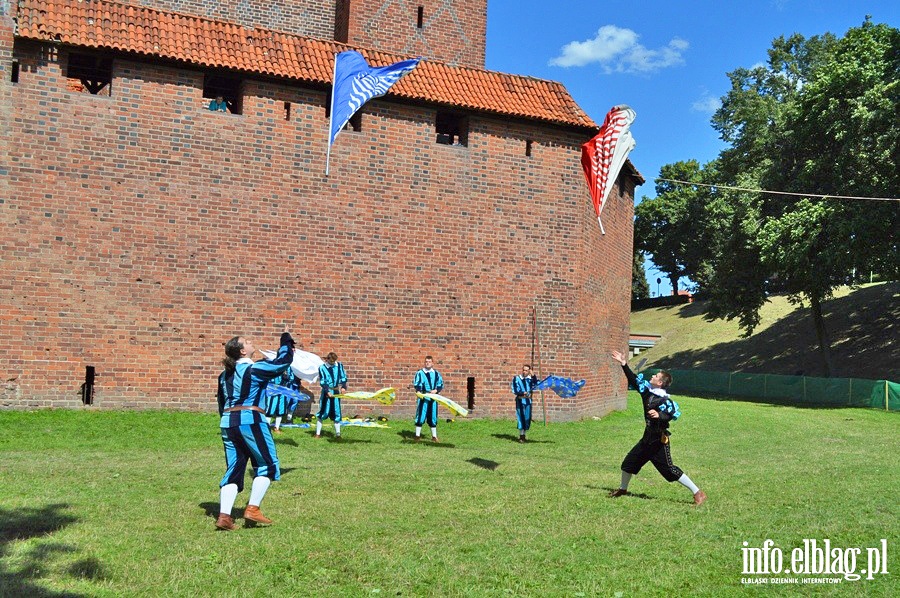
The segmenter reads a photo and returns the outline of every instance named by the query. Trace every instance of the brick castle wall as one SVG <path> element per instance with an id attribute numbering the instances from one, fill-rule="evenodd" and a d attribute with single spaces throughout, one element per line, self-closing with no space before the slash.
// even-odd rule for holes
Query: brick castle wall
<path id="1" fill-rule="evenodd" d="M 376 99 L 363 109 L 362 132 L 342 132 L 331 154 L 331 177 L 323 176 L 326 147 L 325 91 L 256 80 L 245 81 L 242 116 L 208 112 L 202 96 L 202 71 L 115 59 L 111 97 L 66 91 L 66 50 L 19 40 L 13 57 L 22 65 L 19 83 L 0 82 L 7 147 L 0 218 L 5 231 L 0 246 L 4 269 L 0 292 L 0 340 L 9 348 L 0 359 L 0 407 L 78 407 L 87 365 L 97 368 L 95 403 L 102 407 L 156 407 L 211 410 L 224 341 L 237 333 L 254 338 L 258 347 L 274 349 L 282 326 L 289 322 L 304 349 L 320 354 L 335 350 L 348 369 L 352 389 L 400 388 L 398 403 L 390 409 L 377 404 L 348 405 L 344 412 L 410 414 L 415 398 L 406 388 L 425 354 L 432 354 L 446 381 L 445 394 L 465 404 L 466 378 L 475 377 L 477 416 L 511 416 L 510 380 L 531 352 L 530 309 L 537 304 L 542 372 L 588 379 L 575 402 L 546 393 L 550 418 L 556 421 L 601 414 L 624 405 L 624 382 L 608 351 L 627 346 L 631 261 L 632 188 L 622 196 L 615 190 L 603 217 L 607 234 L 601 237 L 579 165 L 580 147 L 589 133 L 472 115 L 468 148 L 435 144 L 435 108 Z M 525 155 L 526 140 L 533 140 L 531 157 Z"/>
<path id="2" fill-rule="evenodd" d="M 347 31 L 346 37 L 337 37 L 341 41 L 355 45 L 408 55 L 413 55 L 454 65 L 484 69 L 485 63 L 487 9 L 487 0 L 338 0 L 339 25 L 335 32 Z M 418 8 L 422 7 L 422 27 L 418 27 Z"/>
<path id="3" fill-rule="evenodd" d="M 456 65 L 484 68 L 486 40 L 487 0 L 336 0 L 324 2 L 320 0 L 293 0 L 289 2 L 264 2 L 256 0 L 131 0 L 132 3 L 181 13 L 237 23 L 250 27 L 261 27 L 326 40 L 332 39 L 357 46 L 424 58 Z M 422 7 L 422 27 L 418 27 L 418 8 Z"/>
<path id="4" fill-rule="evenodd" d="M 270 1 L 256 0 L 116 0 L 125 3 L 146 6 L 174 12 L 241 24 L 250 27 L 259 27 L 292 33 L 303 36 L 326 40 L 334 39 L 335 21 L 335 1 L 311 0 Z"/>

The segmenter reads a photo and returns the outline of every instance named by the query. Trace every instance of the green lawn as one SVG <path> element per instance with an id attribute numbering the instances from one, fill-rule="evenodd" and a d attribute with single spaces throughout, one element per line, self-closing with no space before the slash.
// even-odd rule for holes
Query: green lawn
<path id="1" fill-rule="evenodd" d="M 389 429 L 346 428 L 344 441 L 314 440 L 307 430 L 288 430 L 276 440 L 284 473 L 261 505 L 274 526 L 215 532 L 213 526 L 224 463 L 216 416 L 190 413 L 83 411 L 0 412 L 0 596 L 171 596 L 671 596 L 817 593 L 833 595 L 897 596 L 899 524 L 897 414 L 861 409 L 816 410 L 680 397 L 683 418 L 673 425 L 673 459 L 710 495 L 706 506 L 693 508 L 689 491 L 677 484 L 668 484 L 650 467 L 632 481 L 633 496 L 610 500 L 606 494 L 618 484 L 620 460 L 642 432 L 638 397 L 631 393 L 629 410 L 597 420 L 533 427 L 530 444 L 518 445 L 512 421 L 473 420 L 439 424 L 442 444 L 410 443 L 411 421 L 391 420 Z M 758 547 L 768 538 L 787 554 L 807 537 L 842 547 L 876 547 L 883 538 L 889 543 L 889 575 L 826 586 L 742 586 L 742 541 Z M 249 485 L 236 504 L 244 506 Z"/>

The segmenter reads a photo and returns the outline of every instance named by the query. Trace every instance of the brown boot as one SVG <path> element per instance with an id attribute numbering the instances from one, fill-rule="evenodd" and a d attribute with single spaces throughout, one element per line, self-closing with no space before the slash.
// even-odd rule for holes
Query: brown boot
<path id="1" fill-rule="evenodd" d="M 698 490 L 693 496 L 694 500 L 694 506 L 700 506 L 705 502 L 707 498 L 706 494 L 702 490 Z"/>
<path id="2" fill-rule="evenodd" d="M 215 527 L 220 530 L 230 531 L 235 529 L 234 521 L 231 516 L 224 513 L 220 513 L 216 522 Z"/>
<path id="3" fill-rule="evenodd" d="M 250 521 L 261 524 L 265 524 L 267 525 L 272 523 L 272 521 L 263 515 L 258 506 L 248 505 L 244 512 L 244 518 L 246 521 Z"/>
<path id="4" fill-rule="evenodd" d="M 628 494 L 628 490 L 620 488 L 613 491 L 608 496 L 614 498 L 624 496 Z"/>

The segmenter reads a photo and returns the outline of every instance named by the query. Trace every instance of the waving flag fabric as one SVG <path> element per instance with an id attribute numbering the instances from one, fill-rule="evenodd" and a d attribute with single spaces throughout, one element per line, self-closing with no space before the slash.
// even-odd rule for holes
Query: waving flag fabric
<path id="1" fill-rule="evenodd" d="M 433 400 L 450 410 L 454 415 L 458 415 L 464 417 L 468 416 L 468 410 L 454 401 L 439 394 L 433 393 L 424 393 L 416 392 L 416 396 L 420 398 L 424 398 Z"/>
<path id="2" fill-rule="evenodd" d="M 551 375 L 538 383 L 535 388 L 542 390 L 551 390 L 563 398 L 570 398 L 575 397 L 577 393 L 585 384 L 586 380 L 575 381 L 571 379 L 559 376 L 555 376 Z"/>
<path id="3" fill-rule="evenodd" d="M 608 113 L 598 134 L 582 146 L 582 164 L 597 215 L 601 230 L 605 234 L 600 217 L 601 212 L 622 167 L 628 155 L 636 144 L 630 132 L 630 127 L 637 114 L 627 105 L 620 105 L 612 108 Z"/>
<path id="4" fill-rule="evenodd" d="M 300 402 L 309 401 L 310 397 L 294 389 L 287 387 L 271 383 L 267 386 L 266 390 L 268 394 L 277 395 L 282 395 L 292 400 Z"/>
<path id="5" fill-rule="evenodd" d="M 345 399 L 360 400 L 375 400 L 385 405 L 391 405 L 396 399 L 396 392 L 394 388 L 388 387 L 379 390 L 375 392 L 360 391 L 338 394 L 334 397 Z"/>
<path id="6" fill-rule="evenodd" d="M 325 363 L 318 355 L 311 353 L 295 349 L 291 366 L 292 371 L 296 377 L 310 383 L 316 383 L 318 380 L 319 367 Z M 269 360 L 276 358 L 276 352 L 267 350 L 259 350 Z"/>
<path id="7" fill-rule="evenodd" d="M 421 59 L 410 59 L 387 66 L 373 68 L 368 65 L 365 59 L 359 52 L 350 50 L 336 54 L 331 105 L 331 119 L 328 148 L 329 159 L 331 147 L 338 134 L 357 111 L 370 99 L 384 95 L 394 83 L 417 66 Z M 328 166 L 326 162 L 326 176 L 328 173 Z"/>

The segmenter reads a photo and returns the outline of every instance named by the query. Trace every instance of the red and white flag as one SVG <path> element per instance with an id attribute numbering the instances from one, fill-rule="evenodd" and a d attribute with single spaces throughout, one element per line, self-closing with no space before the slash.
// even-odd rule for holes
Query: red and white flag
<path id="1" fill-rule="evenodd" d="M 609 111 L 598 134 L 582 146 L 582 164 L 602 233 L 605 234 L 600 217 L 601 212 L 622 167 L 628 155 L 636 144 L 630 132 L 630 126 L 637 114 L 628 105 L 617 105 Z"/>

